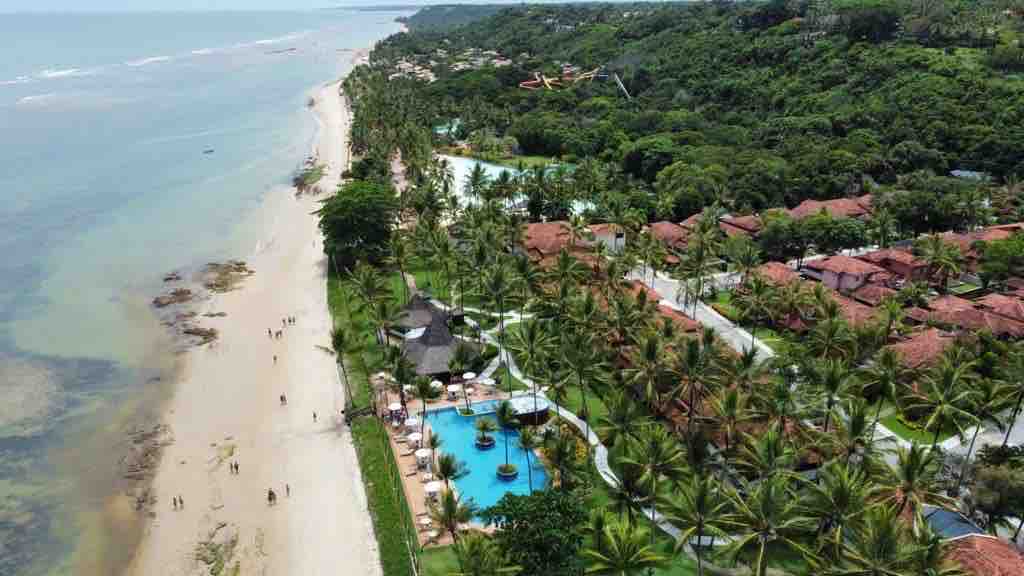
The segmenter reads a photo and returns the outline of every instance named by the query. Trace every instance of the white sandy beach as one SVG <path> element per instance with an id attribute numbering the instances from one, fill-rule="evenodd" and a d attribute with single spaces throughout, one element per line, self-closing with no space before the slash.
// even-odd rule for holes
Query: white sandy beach
<path id="1" fill-rule="evenodd" d="M 221 525 L 216 541 L 237 532 L 239 545 L 232 558 L 241 561 L 241 574 L 296 575 L 310 576 L 332 574 L 377 575 L 381 570 L 356 456 L 349 431 L 340 418 L 344 395 L 333 357 L 319 347 L 329 347 L 331 320 L 327 306 L 326 283 L 327 263 L 313 212 L 318 206 L 316 198 L 280 193 L 260 209 L 274 210 L 262 247 L 248 261 L 255 274 L 234 292 L 215 296 L 203 311 L 227 313 L 225 318 L 202 318 L 201 324 L 221 331 L 218 343 L 189 352 L 181 381 L 169 405 L 166 418 L 175 442 L 166 448 L 152 488 L 159 501 L 128 573 L 147 576 L 210 573 L 194 559 L 195 547 Z M 319 187 L 333 191 L 347 162 L 348 115 L 335 83 L 319 89 L 314 96 L 321 127 L 316 156 L 328 169 Z M 281 340 L 268 338 L 267 328 L 280 329 L 285 316 L 296 316 L 296 325 L 287 327 Z M 279 496 L 276 506 L 267 506 L 267 490 L 272 487 Z M 172 510 L 172 497 L 180 495 L 184 500 L 184 510 Z M 229 462 L 239 463 L 239 474 L 230 474 Z M 279 405 L 279 394 L 287 394 L 287 406 Z M 233 448 L 233 456 L 219 459 Z"/>

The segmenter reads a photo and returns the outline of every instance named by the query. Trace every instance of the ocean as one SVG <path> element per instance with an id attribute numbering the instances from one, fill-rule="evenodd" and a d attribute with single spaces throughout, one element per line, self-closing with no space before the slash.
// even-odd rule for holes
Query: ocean
<path id="1" fill-rule="evenodd" d="M 404 13 L 335 10 L 313 12 L 0 15 L 0 37 L 6 39 L 0 62 L 0 312 L 0 575 L 113 574 L 131 555 L 139 524 L 119 521 L 109 502 L 120 480 L 119 461 L 130 447 L 126 435 L 135 425 L 152 426 L 157 405 L 170 391 L 174 365 L 173 345 L 148 301 L 162 290 L 162 275 L 175 270 L 189 272 L 211 261 L 246 257 L 257 246 L 275 194 L 286 194 L 291 174 L 309 154 L 318 128 L 306 105 L 310 90 L 349 71 L 353 53 L 400 29 L 394 19 Z"/>

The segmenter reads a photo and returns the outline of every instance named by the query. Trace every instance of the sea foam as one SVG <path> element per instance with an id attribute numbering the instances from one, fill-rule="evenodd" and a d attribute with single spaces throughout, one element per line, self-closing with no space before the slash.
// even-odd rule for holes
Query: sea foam
<path id="1" fill-rule="evenodd" d="M 168 56 L 158 56 L 156 57 L 152 57 L 135 60 L 126 62 L 125 65 L 132 67 L 138 67 L 145 66 L 151 64 L 169 61 L 172 59 Z"/>

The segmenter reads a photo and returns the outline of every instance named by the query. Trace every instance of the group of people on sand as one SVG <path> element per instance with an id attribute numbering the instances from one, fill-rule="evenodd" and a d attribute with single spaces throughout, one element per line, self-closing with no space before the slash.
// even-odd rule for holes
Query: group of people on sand
<path id="1" fill-rule="evenodd" d="M 276 340 L 281 339 L 283 336 L 284 330 L 287 326 L 296 324 L 296 317 L 292 316 L 288 316 L 282 319 L 282 330 L 274 330 L 268 327 L 268 338 Z"/>
<path id="2" fill-rule="evenodd" d="M 172 497 L 172 509 L 177 510 L 182 510 L 184 507 L 184 501 L 181 495 Z"/>
<path id="3" fill-rule="evenodd" d="M 277 495 L 274 489 L 270 488 L 267 495 L 268 505 L 272 506 L 276 504 L 277 500 Z M 286 483 L 285 485 L 286 497 L 290 497 L 290 485 Z"/>

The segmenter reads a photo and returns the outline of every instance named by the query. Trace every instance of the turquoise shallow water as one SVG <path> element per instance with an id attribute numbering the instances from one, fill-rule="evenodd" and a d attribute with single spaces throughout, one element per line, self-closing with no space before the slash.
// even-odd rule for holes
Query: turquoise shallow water
<path id="1" fill-rule="evenodd" d="M 520 474 L 512 481 L 498 479 L 496 474 L 497 466 L 505 463 L 505 449 L 506 435 L 500 430 L 493 435 L 496 441 L 494 448 L 483 450 L 475 446 L 475 423 L 478 418 L 494 418 L 493 412 L 496 401 L 473 403 L 474 410 L 482 414 L 474 416 L 461 416 L 454 407 L 427 412 L 427 420 L 435 434 L 439 434 L 443 441 L 442 451 L 454 454 L 459 461 L 465 462 L 470 473 L 455 482 L 460 498 L 471 498 L 481 509 L 495 505 L 507 492 L 522 495 L 529 494 L 530 484 L 526 452 L 518 446 L 519 433 L 514 430 L 508 430 L 509 462 L 517 466 Z M 532 481 L 534 489 L 543 489 L 547 483 L 547 476 L 543 466 L 533 455 L 529 460 L 532 466 Z"/>
<path id="2" fill-rule="evenodd" d="M 102 512 L 118 476 L 117 461 L 124 447 L 124 430 L 167 392 L 167 370 L 172 366 L 163 331 L 148 305 L 166 271 L 191 269 L 211 260 L 247 256 L 260 238 L 268 195 L 285 193 L 290 174 L 311 151 L 317 125 L 305 105 L 312 88 L 347 73 L 353 52 L 399 30 L 395 12 L 328 12 L 0 15 L 0 185 L 0 395 L 0 574 L 107 574 L 130 551 L 104 521 Z"/>

